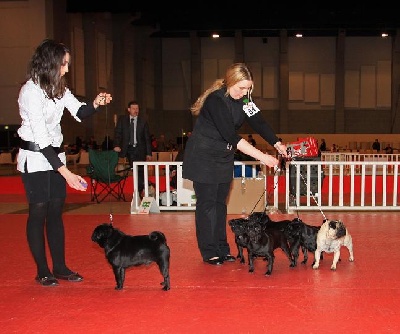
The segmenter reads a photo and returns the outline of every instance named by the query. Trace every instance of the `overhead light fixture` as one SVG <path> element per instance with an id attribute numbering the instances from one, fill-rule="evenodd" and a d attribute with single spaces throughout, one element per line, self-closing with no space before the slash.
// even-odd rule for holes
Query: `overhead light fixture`
<path id="1" fill-rule="evenodd" d="M 385 38 L 389 36 L 389 34 L 385 32 L 384 32 L 381 34 L 382 38 Z"/>
<path id="2" fill-rule="evenodd" d="M 304 37 L 303 36 L 302 33 L 297 33 L 296 32 L 295 37 L 300 38 Z"/>
<path id="3" fill-rule="evenodd" d="M 218 33 L 213 33 L 212 36 L 212 38 L 219 38 L 220 37 Z"/>

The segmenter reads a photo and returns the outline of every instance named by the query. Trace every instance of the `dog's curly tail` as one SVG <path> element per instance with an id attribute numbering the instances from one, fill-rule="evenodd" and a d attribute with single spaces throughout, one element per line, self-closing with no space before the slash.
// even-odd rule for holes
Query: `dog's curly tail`
<path id="1" fill-rule="evenodd" d="M 158 240 L 159 241 L 163 243 L 166 243 L 166 238 L 163 232 L 158 231 L 154 231 L 149 234 L 149 238 L 154 241 Z"/>

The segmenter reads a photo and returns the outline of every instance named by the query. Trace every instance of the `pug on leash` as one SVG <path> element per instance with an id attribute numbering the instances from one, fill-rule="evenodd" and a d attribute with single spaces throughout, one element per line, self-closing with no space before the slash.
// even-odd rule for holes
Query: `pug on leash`
<path id="1" fill-rule="evenodd" d="M 313 265 L 313 269 L 318 269 L 319 265 L 321 252 L 334 253 L 333 261 L 331 266 L 331 270 L 336 270 L 336 265 L 340 258 L 340 251 L 342 246 L 348 247 L 349 255 L 349 261 L 352 262 L 354 261 L 353 248 L 352 238 L 345 225 L 341 221 L 337 220 L 324 220 L 323 224 L 317 234 L 317 248 L 315 252 L 315 261 Z"/>

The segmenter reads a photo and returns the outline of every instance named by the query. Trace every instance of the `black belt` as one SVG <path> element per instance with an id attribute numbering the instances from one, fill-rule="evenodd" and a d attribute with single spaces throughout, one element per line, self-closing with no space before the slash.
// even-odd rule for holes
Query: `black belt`
<path id="1" fill-rule="evenodd" d="M 21 139 L 20 148 L 22 149 L 31 151 L 36 152 L 40 152 L 40 148 L 38 144 L 33 142 L 22 140 Z M 53 147 L 52 145 L 53 150 L 58 154 L 64 151 L 59 147 Z"/>

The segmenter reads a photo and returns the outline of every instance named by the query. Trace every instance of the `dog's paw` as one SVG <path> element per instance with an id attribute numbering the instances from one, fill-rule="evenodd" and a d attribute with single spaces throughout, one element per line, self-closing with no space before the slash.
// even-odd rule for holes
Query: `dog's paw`
<path id="1" fill-rule="evenodd" d="M 333 271 L 336 271 L 336 265 L 332 265 L 330 269 Z"/>
<path id="2" fill-rule="evenodd" d="M 318 269 L 319 268 L 319 264 L 315 264 L 311 267 L 314 269 Z"/>
<path id="3" fill-rule="evenodd" d="M 354 261 L 354 257 L 349 257 L 349 261 L 352 262 Z"/>
<path id="4" fill-rule="evenodd" d="M 124 288 L 121 286 L 117 286 L 116 285 L 115 290 L 121 290 Z"/>

